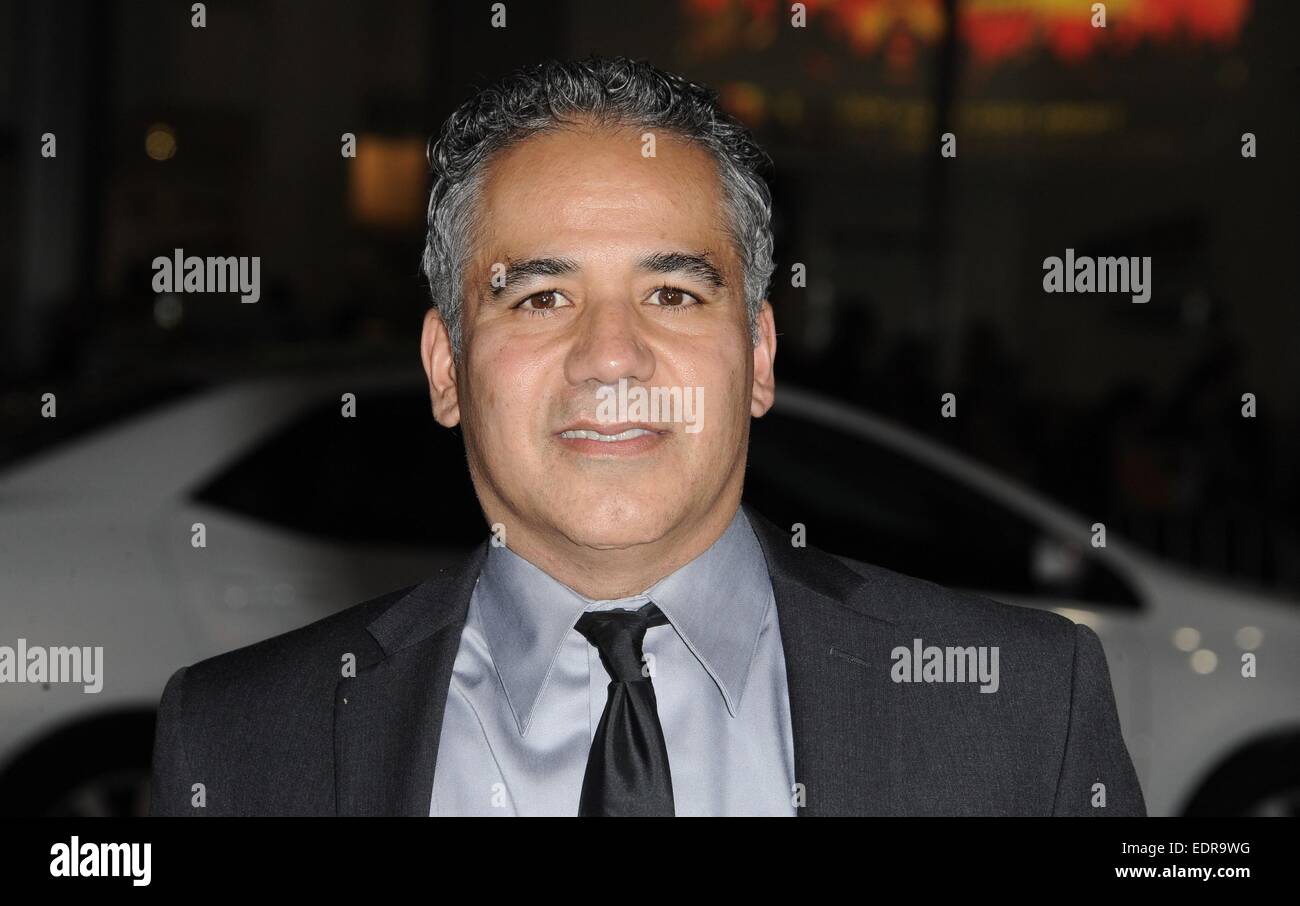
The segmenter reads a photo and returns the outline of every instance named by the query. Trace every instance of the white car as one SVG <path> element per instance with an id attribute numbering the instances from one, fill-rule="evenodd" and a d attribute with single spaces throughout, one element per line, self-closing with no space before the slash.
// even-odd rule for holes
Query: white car
<path id="1" fill-rule="evenodd" d="M 287 631 L 385 591 L 415 583 L 484 537 L 486 529 L 470 486 L 460 437 L 432 422 L 425 385 L 410 373 L 331 378 L 264 378 L 224 385 L 136 417 L 0 474 L 0 645 L 103 646 L 103 691 L 87 694 L 80 685 L 0 683 L 0 814 L 144 814 L 155 708 L 167 677 L 180 666 Z M 1092 547 L 1094 518 L 1070 513 L 1041 496 L 917 435 L 850 407 L 781 386 L 775 410 L 754 423 L 745 498 L 779 525 L 804 524 L 810 545 L 1011 603 L 1054 610 L 1095 629 L 1105 645 L 1124 734 L 1152 814 L 1294 814 L 1300 807 L 1300 613 L 1295 604 L 1156 560 L 1109 534 L 1105 548 Z M 1243 654 L 1257 658 L 1258 676 L 1243 677 Z M 343 417 L 344 394 L 355 397 L 355 417 Z"/>

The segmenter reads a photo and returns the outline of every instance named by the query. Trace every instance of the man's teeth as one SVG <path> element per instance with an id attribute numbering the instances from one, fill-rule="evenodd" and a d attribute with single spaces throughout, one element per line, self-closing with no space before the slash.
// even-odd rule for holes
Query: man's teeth
<path id="1" fill-rule="evenodd" d="M 571 430 L 562 432 L 560 437 L 568 439 L 584 439 L 605 442 L 615 442 L 655 433 L 643 428 L 634 427 L 617 434 L 609 435 L 590 430 Z"/>

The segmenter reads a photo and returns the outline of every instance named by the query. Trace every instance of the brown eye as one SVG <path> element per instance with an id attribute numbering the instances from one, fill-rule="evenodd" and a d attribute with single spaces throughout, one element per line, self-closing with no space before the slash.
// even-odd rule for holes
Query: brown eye
<path id="1" fill-rule="evenodd" d="M 557 290 L 546 290 L 531 294 L 514 307 L 534 315 L 553 312 L 563 307 L 568 307 L 572 304 Z"/>
<path id="2" fill-rule="evenodd" d="M 655 304 L 660 307 L 679 311 L 691 308 L 699 304 L 699 300 L 692 294 L 681 289 L 669 286 L 661 286 L 654 291 Z"/>

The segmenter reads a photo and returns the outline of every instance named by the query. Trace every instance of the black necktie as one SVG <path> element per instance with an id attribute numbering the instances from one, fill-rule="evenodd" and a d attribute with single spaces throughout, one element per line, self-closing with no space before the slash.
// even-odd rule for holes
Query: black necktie
<path id="1" fill-rule="evenodd" d="M 607 702 L 590 749 L 579 805 L 579 816 L 673 816 L 674 808 L 670 767 L 651 677 L 643 675 L 642 644 L 647 628 L 669 622 L 652 602 L 637 610 L 592 611 L 584 614 L 574 626 L 596 647 L 609 677 Z"/>

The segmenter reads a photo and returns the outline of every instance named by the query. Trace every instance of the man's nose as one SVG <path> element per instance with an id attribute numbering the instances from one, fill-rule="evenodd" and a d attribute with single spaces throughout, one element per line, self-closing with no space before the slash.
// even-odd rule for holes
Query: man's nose
<path id="1" fill-rule="evenodd" d="M 653 376 L 655 368 L 654 355 L 643 340 L 638 315 L 631 302 L 610 300 L 594 301 L 583 314 L 577 338 L 566 360 L 566 377 L 572 385 L 593 381 L 603 384 L 616 384 L 622 377 L 632 381 L 648 382 Z"/>

